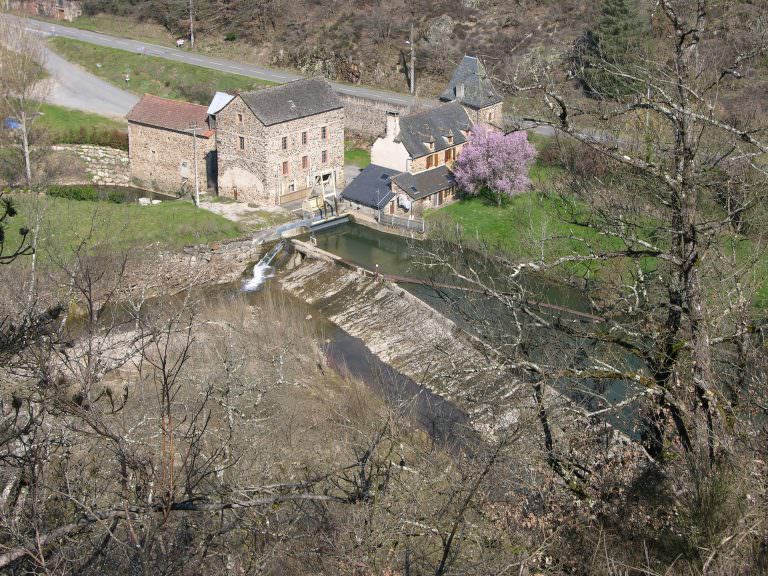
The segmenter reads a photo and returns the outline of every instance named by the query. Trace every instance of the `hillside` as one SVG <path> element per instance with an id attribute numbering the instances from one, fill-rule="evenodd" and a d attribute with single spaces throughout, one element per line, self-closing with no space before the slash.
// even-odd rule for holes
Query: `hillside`
<path id="1" fill-rule="evenodd" d="M 567 57 L 577 39 L 593 28 L 600 17 L 602 3 L 573 0 L 395 0 L 368 0 L 339 2 L 335 0 L 268 0 L 256 3 L 245 0 L 197 0 L 195 6 L 195 33 L 199 51 L 269 66 L 294 69 L 307 74 L 321 74 L 331 79 L 403 91 L 408 87 L 404 66 L 409 48 L 407 43 L 411 23 L 415 24 L 418 93 L 425 96 L 437 94 L 464 53 L 478 55 L 484 59 L 490 73 L 499 80 L 515 75 L 529 58 L 551 61 L 558 72 L 568 74 Z M 118 31 L 168 43 L 189 33 L 188 3 L 151 0 L 86 0 L 84 7 L 86 13 L 76 25 L 114 33 Z M 717 2 L 707 15 L 716 25 L 703 47 L 712 55 L 741 44 L 749 22 L 757 22 L 764 8 L 760 2 Z M 764 96 L 767 87 L 763 81 L 743 83 L 736 92 L 724 95 L 723 104 L 731 115 L 768 111 Z M 655 44 L 665 33 L 652 14 L 640 13 L 638 22 L 649 32 L 648 54 L 655 54 Z M 757 64 L 768 67 L 768 58 Z M 573 82 L 574 91 L 579 91 L 578 83 Z"/>

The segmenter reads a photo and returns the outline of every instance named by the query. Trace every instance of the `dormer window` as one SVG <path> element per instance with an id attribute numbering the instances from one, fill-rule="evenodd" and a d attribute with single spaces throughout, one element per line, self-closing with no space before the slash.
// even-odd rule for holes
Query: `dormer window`
<path id="1" fill-rule="evenodd" d="M 450 134 L 446 136 L 446 140 L 449 145 L 453 145 L 454 141 L 454 136 L 451 134 Z"/>

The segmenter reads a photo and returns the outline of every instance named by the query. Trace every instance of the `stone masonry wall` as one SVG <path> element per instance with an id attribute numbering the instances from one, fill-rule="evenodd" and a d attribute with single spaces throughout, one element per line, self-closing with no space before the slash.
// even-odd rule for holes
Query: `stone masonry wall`
<path id="1" fill-rule="evenodd" d="M 345 94 L 338 94 L 345 108 L 345 126 L 348 131 L 355 132 L 368 137 L 379 137 L 384 133 L 386 126 L 386 116 L 388 112 L 396 112 L 404 116 L 410 107 L 406 104 L 393 104 L 371 99 L 357 97 Z"/>
<path id="2" fill-rule="evenodd" d="M 154 252 L 150 246 L 144 254 L 136 254 L 129 261 L 124 284 L 126 290 L 130 295 L 165 296 L 176 294 L 193 286 L 200 287 L 238 281 L 252 264 L 258 261 L 266 251 L 265 245 L 251 238 L 245 238 L 185 247 L 181 250 Z M 146 264 L 151 261 L 151 267 Z"/>
<path id="3" fill-rule="evenodd" d="M 219 184 L 219 194 L 243 201 L 273 205 L 279 203 L 279 196 L 290 193 L 291 184 L 296 191 L 311 187 L 315 176 L 330 172 L 335 180 L 337 192 L 344 187 L 344 110 L 335 110 L 271 126 L 264 126 L 239 97 L 217 114 L 217 137 Z M 285 160 L 289 164 L 287 176 L 282 176 L 282 164 Z M 327 139 L 322 141 L 321 134 L 322 126 L 327 128 Z M 302 168 L 302 159 L 306 155 L 309 167 Z M 282 148 L 282 137 L 287 137 L 287 149 Z M 322 150 L 327 151 L 327 161 L 322 163 Z M 302 135 L 306 131 L 307 143 L 302 144 Z M 244 149 L 240 149 L 240 138 L 244 138 Z"/>
<path id="4" fill-rule="evenodd" d="M 52 150 L 73 152 L 82 159 L 93 184 L 97 185 L 118 186 L 128 186 L 130 182 L 130 171 L 129 156 L 126 151 L 107 147 L 84 145 L 55 145 Z"/>
<path id="5" fill-rule="evenodd" d="M 129 122 L 130 176 L 131 182 L 142 188 L 175 194 L 184 189 L 194 191 L 194 162 L 192 134 L 150 127 Z M 207 157 L 215 148 L 215 138 L 205 138 L 199 136 L 197 140 L 197 152 L 198 174 L 201 193 L 207 190 Z"/>

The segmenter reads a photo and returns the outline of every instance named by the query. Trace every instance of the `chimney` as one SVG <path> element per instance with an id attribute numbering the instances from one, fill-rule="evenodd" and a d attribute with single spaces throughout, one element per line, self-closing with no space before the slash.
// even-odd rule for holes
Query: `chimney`
<path id="1" fill-rule="evenodd" d="M 399 133 L 399 113 L 395 112 L 387 112 L 386 117 L 386 132 L 385 134 L 388 139 L 394 139 Z"/>
<path id="2" fill-rule="evenodd" d="M 464 85 L 465 84 L 461 83 L 456 85 L 455 90 L 455 94 L 457 99 L 463 99 L 464 97 Z"/>

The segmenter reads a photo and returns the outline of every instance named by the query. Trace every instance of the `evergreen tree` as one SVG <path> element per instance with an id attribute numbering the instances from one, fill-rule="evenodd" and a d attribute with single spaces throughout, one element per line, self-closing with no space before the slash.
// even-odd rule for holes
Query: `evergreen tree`
<path id="1" fill-rule="evenodd" d="M 633 63 L 640 59 L 647 35 L 647 26 L 639 16 L 637 8 L 637 0 L 604 0 L 601 17 L 596 28 L 588 31 L 577 41 L 573 55 L 574 74 L 581 82 L 586 92 L 595 98 L 619 100 L 643 88 L 637 82 L 627 78 L 621 74 L 633 74 Z"/>

